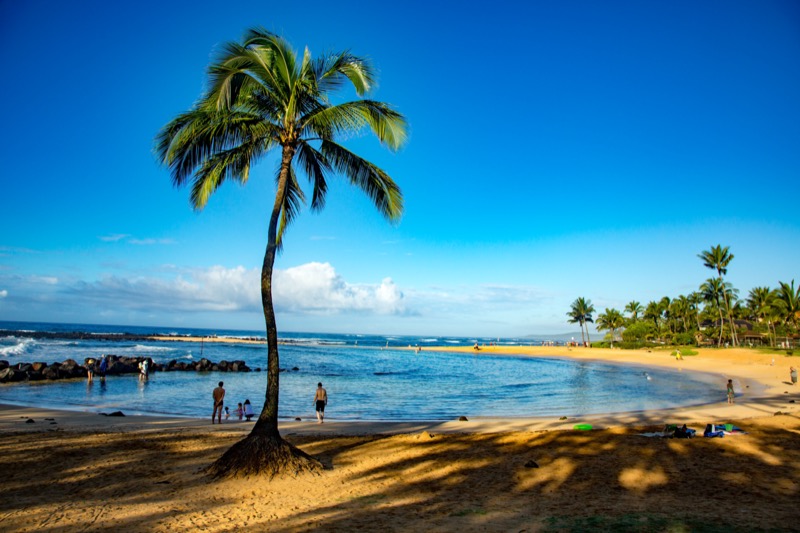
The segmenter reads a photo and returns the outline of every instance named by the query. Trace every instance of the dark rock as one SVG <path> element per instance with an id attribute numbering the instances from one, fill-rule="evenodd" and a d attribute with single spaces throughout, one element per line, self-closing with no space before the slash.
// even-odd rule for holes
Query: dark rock
<path id="1" fill-rule="evenodd" d="M 40 381 L 44 379 L 44 377 L 42 373 L 31 370 L 32 371 L 26 372 L 26 376 L 29 381 Z"/>
<path id="2" fill-rule="evenodd" d="M 5 369 L 0 371 L 0 383 L 17 382 L 21 381 L 25 379 L 25 374 L 12 367 L 9 367 Z"/>
<path id="3" fill-rule="evenodd" d="M 44 379 L 51 380 L 55 380 L 59 379 L 58 367 L 52 366 L 48 366 L 42 371 L 42 375 Z"/>
<path id="4" fill-rule="evenodd" d="M 26 421 L 26 423 L 31 424 L 31 423 L 35 423 L 35 421 L 33 419 L 29 418 Z"/>
<path id="5" fill-rule="evenodd" d="M 526 462 L 524 466 L 527 468 L 539 468 L 539 466 L 537 462 L 533 460 L 530 460 Z"/>
<path id="6" fill-rule="evenodd" d="M 563 416 L 558 419 L 560 420 L 567 420 L 568 418 L 567 416 Z"/>
<path id="7" fill-rule="evenodd" d="M 20 363 L 17 365 L 17 369 L 21 372 L 26 373 L 30 371 L 32 371 L 33 368 L 31 364 L 25 363 Z"/>
<path id="8" fill-rule="evenodd" d="M 460 416 L 458 420 L 461 421 L 468 421 L 467 417 L 464 416 Z"/>
<path id="9" fill-rule="evenodd" d="M 301 418 L 300 417 L 296 417 L 295 420 L 295 421 L 299 421 L 297 422 L 301 421 Z"/>
<path id="10" fill-rule="evenodd" d="M 292 368 L 292 371 L 297 371 L 301 370 L 299 368 L 295 366 L 295 367 Z"/>
<path id="11" fill-rule="evenodd" d="M 0 370 L 3 370 L 9 367 L 9 365 L 8 361 L 4 360 L 0 360 Z"/>
<path id="12" fill-rule="evenodd" d="M 32 363 L 32 369 L 36 372 L 41 372 L 47 367 L 47 363 L 41 362 L 36 362 Z"/>
<path id="13" fill-rule="evenodd" d="M 116 412 L 108 413 L 101 413 L 99 414 L 103 416 L 116 417 L 122 417 L 126 416 L 120 411 L 114 411 Z"/>

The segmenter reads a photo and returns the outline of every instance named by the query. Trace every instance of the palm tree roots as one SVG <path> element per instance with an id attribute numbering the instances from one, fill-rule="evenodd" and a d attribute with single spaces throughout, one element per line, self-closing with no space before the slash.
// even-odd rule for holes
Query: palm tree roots
<path id="1" fill-rule="evenodd" d="M 304 473 L 319 474 L 324 468 L 321 462 L 284 440 L 280 436 L 260 435 L 251 434 L 235 444 L 229 449 L 207 469 L 207 473 L 214 478 L 231 478 L 257 476 L 270 479 L 286 475 L 297 476 Z"/>

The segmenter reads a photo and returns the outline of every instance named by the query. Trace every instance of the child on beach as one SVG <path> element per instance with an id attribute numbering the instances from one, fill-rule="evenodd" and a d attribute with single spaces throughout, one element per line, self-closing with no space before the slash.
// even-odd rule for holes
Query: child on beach
<path id="1" fill-rule="evenodd" d="M 239 402 L 237 407 L 234 412 L 237 416 L 240 421 L 242 420 L 243 416 L 243 407 L 241 402 Z"/>
<path id="2" fill-rule="evenodd" d="M 731 379 L 729 379 L 727 383 L 727 398 L 728 404 L 733 404 L 734 402 L 734 389 L 733 384 Z"/>
<path id="3" fill-rule="evenodd" d="M 227 421 L 230 417 L 229 407 L 227 406 L 226 405 L 224 409 L 225 411 L 225 418 Z"/>

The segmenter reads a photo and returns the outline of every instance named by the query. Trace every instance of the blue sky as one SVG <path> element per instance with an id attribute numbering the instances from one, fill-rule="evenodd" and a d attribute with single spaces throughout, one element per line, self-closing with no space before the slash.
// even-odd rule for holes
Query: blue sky
<path id="1" fill-rule="evenodd" d="M 246 186 L 224 185 L 201 213 L 190 210 L 187 189 L 175 189 L 152 153 L 153 139 L 161 127 L 202 95 L 206 68 L 223 42 L 239 39 L 246 28 L 261 25 L 316 55 L 345 49 L 369 58 L 379 71 L 379 85 L 371 97 L 391 103 L 410 120 L 410 140 L 399 153 L 388 152 L 366 133 L 348 141 L 348 146 L 385 169 L 403 188 L 406 210 L 400 225 L 387 225 L 362 194 L 335 180 L 322 214 L 305 210 L 290 229 L 277 264 L 275 296 L 279 330 L 389 334 L 515 336 L 573 331 L 564 316 L 575 297 L 590 298 L 598 310 L 689 293 L 711 275 L 696 255 L 714 244 L 728 245 L 735 256 L 728 277 L 744 297 L 751 288 L 800 278 L 800 186 L 800 4 L 794 1 L 740 2 L 499 2 L 469 7 L 462 2 L 363 3 L 359 2 L 69 2 L 0 0 L 0 97 L 5 103 L 0 148 L 3 200 L 0 212 L 0 320 L 42 321 L 248 329 L 262 329 L 258 277 L 266 242 L 267 216 L 273 200 L 274 157 L 262 161 Z"/>

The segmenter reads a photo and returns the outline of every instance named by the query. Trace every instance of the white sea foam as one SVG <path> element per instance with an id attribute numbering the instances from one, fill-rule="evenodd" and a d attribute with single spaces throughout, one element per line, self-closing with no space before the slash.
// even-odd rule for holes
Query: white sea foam
<path id="1" fill-rule="evenodd" d="M 7 341 L 14 343 L 12 344 L 0 347 L 0 356 L 7 357 L 18 356 L 30 352 L 36 344 L 35 339 L 25 338 L 8 337 Z"/>

